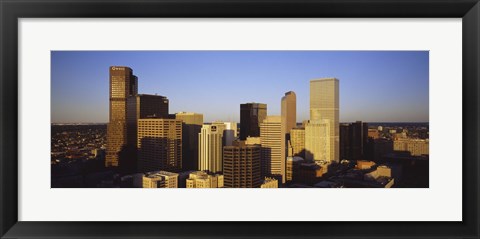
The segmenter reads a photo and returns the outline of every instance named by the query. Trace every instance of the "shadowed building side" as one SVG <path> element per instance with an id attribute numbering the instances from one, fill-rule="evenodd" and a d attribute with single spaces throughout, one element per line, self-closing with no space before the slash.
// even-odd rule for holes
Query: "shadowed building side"
<path id="1" fill-rule="evenodd" d="M 248 103 L 240 105 L 240 140 L 246 140 L 247 137 L 260 137 L 260 125 L 267 116 L 267 105 L 260 103 Z"/>

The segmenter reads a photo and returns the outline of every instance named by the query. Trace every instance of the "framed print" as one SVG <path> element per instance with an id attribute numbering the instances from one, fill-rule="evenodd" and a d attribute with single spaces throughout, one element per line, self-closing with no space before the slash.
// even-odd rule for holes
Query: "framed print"
<path id="1" fill-rule="evenodd" d="M 415 237 L 478 238 L 479 124 L 478 113 L 479 5 L 477 1 L 321 1 L 127 1 L 21 1 L 1 1 L 1 139 L 0 230 L 2 238 L 99 237 L 155 238 L 196 237 L 314 238 Z"/>

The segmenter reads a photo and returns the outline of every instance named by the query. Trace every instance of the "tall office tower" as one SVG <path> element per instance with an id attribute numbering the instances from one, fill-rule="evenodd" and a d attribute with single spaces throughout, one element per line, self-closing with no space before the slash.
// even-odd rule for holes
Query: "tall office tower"
<path id="1" fill-rule="evenodd" d="M 285 170 L 286 152 L 284 151 L 284 147 L 282 147 L 282 137 L 283 137 L 281 129 L 281 116 L 267 116 L 267 117 L 260 126 L 260 138 L 262 149 L 262 170 L 263 176 L 274 176 L 272 175 L 282 176 L 282 183 L 285 183 Z"/>
<path id="2" fill-rule="evenodd" d="M 292 155 L 300 157 L 305 158 L 305 128 L 294 128 L 290 130 L 290 139 L 292 150 Z"/>
<path id="3" fill-rule="evenodd" d="M 119 165 L 119 155 L 126 146 L 127 142 L 127 97 L 136 95 L 138 87 L 137 88 L 138 81 L 137 77 L 133 75 L 132 69 L 128 67 L 111 66 L 109 70 L 110 77 L 109 78 L 109 103 L 110 101 L 109 110 L 109 122 L 107 126 L 107 146 L 105 164 L 106 167 L 115 167 Z"/>
<path id="4" fill-rule="evenodd" d="M 203 171 L 207 171 L 211 173 L 215 173 L 222 172 L 223 168 L 222 156 L 223 140 L 223 132 L 225 129 L 225 125 L 202 125 L 201 131 L 198 135 L 199 147 L 199 170 Z"/>
<path id="5" fill-rule="evenodd" d="M 283 130 L 285 134 L 289 134 L 291 129 L 295 128 L 296 126 L 296 94 L 292 91 L 290 91 L 284 94 L 286 95 L 282 97 L 281 102 L 281 108 L 282 126 L 282 130 Z"/>
<path id="6" fill-rule="evenodd" d="M 240 105 L 240 139 L 245 141 L 247 137 L 260 137 L 260 125 L 267 116 L 267 105 L 260 103 L 248 103 Z"/>
<path id="7" fill-rule="evenodd" d="M 140 94 L 127 97 L 127 147 L 124 153 L 120 154 L 119 161 L 122 172 L 129 173 L 136 171 L 137 155 L 137 120 L 150 117 L 161 118 L 168 118 L 168 108 L 169 102 L 167 98 L 163 96 L 153 95 Z"/>
<path id="8" fill-rule="evenodd" d="M 177 172 L 181 169 L 182 161 L 182 121 L 175 119 L 147 118 L 147 119 L 138 119 L 138 136 L 137 147 L 139 151 L 139 163 L 138 167 L 141 172 L 148 172 L 162 170 Z"/>
<path id="9" fill-rule="evenodd" d="M 325 160 L 339 162 L 339 81 L 335 78 L 322 78 L 324 79 L 310 80 L 310 124 L 314 124 L 317 129 L 319 125 L 324 125 L 328 126 L 328 130 L 315 130 L 319 133 L 325 131 L 328 133 L 327 138 L 328 143 L 318 142 L 322 145 L 328 145 L 329 149 L 323 149 L 327 154 Z"/>
<path id="10" fill-rule="evenodd" d="M 236 140 L 237 134 L 237 123 L 235 122 L 225 122 L 215 121 L 217 122 L 213 122 L 212 125 L 224 125 L 225 127 L 225 128 L 223 132 L 223 140 L 224 146 L 231 146 L 234 140 Z"/>
<path id="11" fill-rule="evenodd" d="M 368 124 L 357 121 L 358 122 L 347 124 L 340 124 L 340 159 L 354 160 L 358 160 L 365 159 L 367 149 L 368 137 Z"/>
<path id="12" fill-rule="evenodd" d="M 245 144 L 245 141 L 234 141 L 232 146 L 225 146 L 223 149 L 224 186 L 228 188 L 258 188 L 262 184 L 261 169 L 261 149 L 260 145 L 249 145 Z"/>
<path id="13" fill-rule="evenodd" d="M 350 124 L 350 130 L 351 148 L 350 159 L 353 160 L 357 160 L 366 159 L 363 157 L 365 157 L 367 149 L 368 139 L 368 124 L 366 123 L 362 123 L 362 121 L 357 121 L 355 122 Z"/>
<path id="14" fill-rule="evenodd" d="M 182 169 L 185 170 L 198 170 L 198 134 L 200 133 L 203 123 L 203 114 L 196 113 L 190 112 L 180 112 L 175 114 L 175 118 L 183 121 L 182 126 L 182 140 L 183 144 Z"/>
<path id="15" fill-rule="evenodd" d="M 344 159 L 348 160 L 350 157 L 350 131 L 350 125 L 346 123 L 344 123 L 339 125 L 339 138 L 340 156 L 340 160 L 344 160 Z"/>

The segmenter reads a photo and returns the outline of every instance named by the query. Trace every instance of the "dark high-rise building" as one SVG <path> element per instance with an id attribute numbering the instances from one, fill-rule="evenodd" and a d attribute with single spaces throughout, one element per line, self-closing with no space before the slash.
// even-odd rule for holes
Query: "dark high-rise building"
<path id="1" fill-rule="evenodd" d="M 248 103 L 240 105 L 240 139 L 245 141 L 247 137 L 260 137 L 260 125 L 267 116 L 267 105 L 260 103 Z"/>
<path id="2" fill-rule="evenodd" d="M 169 103 L 167 98 L 163 96 L 153 95 L 140 94 L 127 97 L 127 142 L 126 147 L 124 147 L 119 155 L 119 163 L 120 171 L 124 174 L 130 174 L 136 172 L 137 170 L 137 123 L 139 119 L 152 118 L 168 118 L 168 107 Z"/>
<path id="3" fill-rule="evenodd" d="M 198 144 L 199 146 L 198 136 L 201 130 L 203 123 L 203 114 L 196 113 L 190 112 L 180 112 L 175 114 L 175 118 L 182 120 L 182 141 L 183 143 L 182 148 L 183 152 L 182 161 L 182 170 L 199 170 L 198 161 Z"/>
<path id="4" fill-rule="evenodd" d="M 137 122 L 139 119 L 154 118 L 169 118 L 169 102 L 166 96 L 142 94 L 137 95 L 128 97 L 127 102 L 127 131 L 128 145 L 137 145 Z"/>
<path id="5" fill-rule="evenodd" d="M 122 66 L 112 66 L 109 71 L 110 73 L 109 81 L 110 89 L 109 99 L 110 103 L 109 108 L 109 122 L 107 128 L 107 145 L 105 165 L 107 167 L 115 167 L 119 165 L 119 154 L 125 149 L 127 142 L 127 97 L 137 95 L 138 83 L 137 77 L 133 75 L 133 72 L 131 68 Z"/>
<path id="6" fill-rule="evenodd" d="M 261 149 L 260 145 L 248 145 L 243 141 L 234 141 L 232 146 L 225 146 L 223 149 L 223 164 L 224 186 L 228 188 L 258 188 L 262 184 L 260 159 L 261 161 Z"/>
<path id="7" fill-rule="evenodd" d="M 368 138 L 368 124 L 358 121 L 348 124 L 340 124 L 340 153 L 341 159 L 354 160 L 360 160 L 365 159 L 367 150 Z"/>

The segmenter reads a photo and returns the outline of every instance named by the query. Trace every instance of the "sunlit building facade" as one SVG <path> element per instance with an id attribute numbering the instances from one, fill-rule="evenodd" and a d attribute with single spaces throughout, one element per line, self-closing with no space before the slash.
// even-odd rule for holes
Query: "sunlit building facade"
<path id="1" fill-rule="evenodd" d="M 139 165 L 138 167 L 140 172 L 148 172 L 162 170 L 177 172 L 181 169 L 182 161 L 182 121 L 174 119 L 148 118 L 146 119 L 138 119 L 138 136 L 137 147 L 139 151 Z"/>
<path id="2" fill-rule="evenodd" d="M 315 131 L 315 134 L 319 134 L 318 136 L 312 135 L 313 131 L 308 132 L 307 127 L 306 128 L 306 145 L 308 144 L 307 133 L 310 140 L 314 138 L 323 138 L 323 133 L 327 133 L 326 137 L 327 143 L 320 143 L 320 147 L 330 147 L 327 149 L 321 149 L 319 150 L 326 153 L 325 158 L 326 161 L 332 161 L 339 162 L 340 153 L 339 152 L 339 81 L 335 78 L 323 78 L 310 81 L 310 119 L 309 124 L 311 125 L 311 129 Z M 317 147 L 316 145 L 310 144 L 310 147 Z M 313 154 L 315 161 L 318 158 Z M 327 127 L 327 129 L 320 129 L 323 127 Z"/>
<path id="3" fill-rule="evenodd" d="M 260 126 L 260 138 L 262 149 L 262 170 L 263 176 L 280 175 L 282 176 L 282 183 L 286 182 L 285 181 L 285 166 L 286 152 L 283 150 L 285 149 L 282 145 L 282 136 L 283 138 L 281 127 L 281 116 L 267 116 L 267 117 Z"/>
<path id="4" fill-rule="evenodd" d="M 199 147 L 199 171 L 207 171 L 211 173 L 215 173 L 222 172 L 223 168 L 223 160 L 222 156 L 223 146 L 223 132 L 225 129 L 225 125 L 221 124 L 217 125 L 202 125 L 201 131 L 198 135 Z"/>

